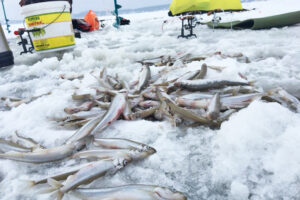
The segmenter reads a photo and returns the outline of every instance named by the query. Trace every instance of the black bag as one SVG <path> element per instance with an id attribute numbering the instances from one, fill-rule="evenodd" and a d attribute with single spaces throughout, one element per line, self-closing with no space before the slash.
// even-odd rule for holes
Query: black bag
<path id="1" fill-rule="evenodd" d="M 120 23 L 120 25 L 129 25 L 130 24 L 130 20 L 126 19 L 122 17 L 119 17 Z"/>
<path id="2" fill-rule="evenodd" d="M 83 32 L 89 32 L 91 27 L 92 26 L 85 21 L 86 20 L 80 19 L 72 19 L 73 29 L 76 29 Z"/>

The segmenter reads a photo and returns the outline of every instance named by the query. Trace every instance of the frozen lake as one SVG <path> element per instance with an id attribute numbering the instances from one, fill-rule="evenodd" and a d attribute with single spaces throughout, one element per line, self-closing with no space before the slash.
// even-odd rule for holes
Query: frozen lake
<path id="1" fill-rule="evenodd" d="M 198 37 L 187 40 L 176 38 L 180 33 L 181 22 L 176 18 L 169 18 L 166 11 L 124 15 L 131 20 L 131 25 L 122 27 L 117 30 L 110 26 L 112 22 L 108 16 L 105 29 L 91 33 L 82 33 L 82 39 L 76 39 L 76 48 L 71 52 L 50 55 L 36 54 L 19 55 L 21 48 L 16 45 L 17 41 L 12 34 L 8 36 L 11 48 L 15 57 L 15 64 L 11 69 L 0 69 L 0 96 L 11 96 L 25 98 L 52 92 L 51 94 L 40 98 L 28 104 L 24 104 L 9 111 L 0 111 L 0 137 L 7 138 L 16 130 L 25 136 L 31 137 L 45 146 L 53 147 L 61 144 L 75 132 L 61 127 L 47 119 L 64 116 L 64 108 L 75 104 L 71 98 L 74 91 L 91 91 L 91 86 L 97 82 L 89 73 L 93 72 L 97 73 L 104 67 L 108 68 L 108 73 L 129 81 L 137 79 L 141 66 L 135 61 L 162 56 L 176 56 L 188 53 L 197 56 L 204 56 L 219 52 L 226 54 L 234 54 L 241 53 L 249 58 L 250 63 L 241 62 L 235 58 L 223 58 L 217 55 L 209 57 L 204 61 L 190 62 L 186 69 L 199 69 L 204 62 L 210 65 L 226 67 L 220 75 L 209 70 L 207 78 L 223 77 L 223 79 L 237 77 L 239 72 L 254 81 L 256 85 L 266 90 L 280 86 L 299 98 L 300 94 L 300 25 L 278 29 L 256 31 L 246 30 L 241 31 L 223 30 L 213 30 L 203 26 L 196 27 L 195 32 Z M 300 137 L 300 115 L 276 103 L 265 103 L 261 101 L 255 101 L 248 107 L 235 114 L 217 130 L 201 127 L 174 127 L 168 122 L 155 122 L 142 120 L 130 121 L 118 121 L 106 129 L 99 137 L 110 138 L 126 138 L 148 144 L 156 149 L 157 153 L 144 160 L 133 163 L 113 176 L 109 176 L 93 182 L 90 186 L 105 187 L 129 184 L 155 184 L 173 188 L 183 192 L 192 200 L 207 199 L 211 200 L 236 199 L 267 200 L 300 199 L 300 153 L 299 149 Z M 3 200 L 37 199 L 42 198 L 31 192 L 27 192 L 25 180 L 53 173 L 77 162 L 69 159 L 51 164 L 34 165 L 5 160 L 0 160 L 0 195 Z M 298 0 L 289 0 L 290 4 L 276 0 L 245 3 L 244 8 L 258 8 L 252 11 L 236 14 L 221 14 L 224 20 L 239 19 L 267 16 L 297 10 L 300 6 Z M 84 79 L 71 81 L 59 78 L 61 75 L 84 74 Z M 151 67 L 152 72 L 156 71 L 155 67 Z"/>

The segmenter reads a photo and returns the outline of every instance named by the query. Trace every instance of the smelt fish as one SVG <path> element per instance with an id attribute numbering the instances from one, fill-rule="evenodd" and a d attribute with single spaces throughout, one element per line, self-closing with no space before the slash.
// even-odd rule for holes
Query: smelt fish
<path id="1" fill-rule="evenodd" d="M 207 118 L 210 120 L 214 120 L 218 118 L 220 111 L 221 107 L 220 96 L 220 94 L 218 93 L 214 95 L 210 102 L 208 106 L 207 114 Z"/>
<path id="2" fill-rule="evenodd" d="M 42 163 L 51 162 L 64 159 L 71 155 L 81 147 L 78 147 L 84 145 L 79 143 L 77 144 L 70 143 L 72 144 L 68 144 L 61 146 L 48 149 L 39 149 L 35 150 L 32 152 L 9 152 L 2 154 L 0 154 L 0 158 L 13 160 L 22 162 L 35 163 L 37 164 Z"/>
<path id="3" fill-rule="evenodd" d="M 127 161 L 125 160 L 117 161 L 111 162 L 113 161 L 99 160 L 101 161 L 94 162 L 85 167 L 81 169 L 73 175 L 70 175 L 67 179 L 63 184 L 53 179 L 48 179 L 48 183 L 52 186 L 52 190 L 54 191 L 56 190 L 57 195 L 57 199 L 61 200 L 64 194 L 72 190 L 77 188 L 79 186 L 84 184 L 88 184 L 97 179 L 105 175 L 107 172 L 119 170 L 127 165 Z"/>
<path id="4" fill-rule="evenodd" d="M 89 189 L 79 188 L 74 191 L 74 195 L 78 197 L 83 199 L 96 200 L 187 200 L 187 197 L 183 194 L 179 192 L 171 190 L 167 188 L 158 186 L 150 185 L 125 185 L 127 186 L 122 186 L 110 188 L 93 188 Z"/>
<path id="5" fill-rule="evenodd" d="M 207 70 L 208 66 L 204 63 L 204 65 L 203 63 L 201 67 L 201 71 L 195 78 L 194 76 L 194 80 L 198 79 L 202 79 L 206 76 L 207 72 Z"/>
<path id="6" fill-rule="evenodd" d="M 147 86 L 151 78 L 151 74 L 150 67 L 146 65 L 143 65 L 142 68 L 142 70 L 140 74 L 139 82 L 137 87 L 137 91 L 140 91 Z"/>
<path id="7" fill-rule="evenodd" d="M 242 82 L 223 80 L 185 80 L 183 81 L 177 82 L 176 81 L 175 86 L 185 89 L 193 91 L 198 91 L 211 89 L 222 88 L 228 86 L 237 86 L 241 85 L 241 86 L 245 85 L 249 85 L 249 83 L 247 82 Z"/>
<path id="8" fill-rule="evenodd" d="M 132 150 L 137 149 L 141 151 L 146 151 L 155 152 L 155 149 L 145 144 L 144 144 L 134 141 L 126 139 L 116 138 L 103 138 L 99 139 L 94 139 L 94 145 L 104 147 L 102 148 L 117 149 L 130 149 Z"/>
<path id="9" fill-rule="evenodd" d="M 37 142 L 31 138 L 29 138 L 19 135 L 17 131 L 16 130 L 12 138 L 12 140 L 13 142 L 18 144 L 27 148 L 33 149 L 42 148 L 40 149 L 45 149 L 45 147 L 41 145 Z"/>
<path id="10" fill-rule="evenodd" d="M 176 105 L 166 93 L 162 93 L 158 88 L 157 90 L 157 95 L 160 99 L 162 103 L 163 102 L 165 101 L 170 108 L 173 113 L 177 113 L 179 115 L 183 117 L 194 121 L 197 122 L 207 125 L 211 124 L 212 122 L 201 116 L 199 116 L 190 111 L 180 107 Z"/>
<path id="11" fill-rule="evenodd" d="M 122 149 L 106 149 L 92 150 L 82 151 L 77 153 L 72 156 L 75 158 L 81 158 L 94 159 L 98 159 L 113 160 L 121 158 L 125 158 L 129 161 L 131 161 L 143 159 L 155 153 L 156 152 L 152 147 L 152 151 L 148 150 L 149 151 L 142 151 L 135 149 L 136 150 Z"/>
<path id="12" fill-rule="evenodd" d="M 6 140 L 2 139 L 0 139 L 0 151 L 1 153 L 12 152 L 31 152 L 32 150 L 32 148 L 28 148 L 19 144 Z"/>
<path id="13" fill-rule="evenodd" d="M 123 93 L 118 93 L 114 98 L 111 104 L 109 109 L 102 119 L 93 130 L 92 129 L 91 135 L 94 135 L 104 129 L 114 121 L 118 119 L 119 117 L 123 112 L 125 108 L 126 104 L 126 102 L 127 92 Z"/>

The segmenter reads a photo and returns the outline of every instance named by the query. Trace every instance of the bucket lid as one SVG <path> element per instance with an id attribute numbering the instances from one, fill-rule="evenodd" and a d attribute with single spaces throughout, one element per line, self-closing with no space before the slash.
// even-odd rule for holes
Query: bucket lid
<path id="1" fill-rule="evenodd" d="M 57 10 L 57 12 L 61 12 L 63 9 L 65 5 L 66 7 L 65 11 L 70 11 L 70 4 L 66 1 L 48 1 L 50 2 L 45 2 L 35 3 L 23 6 L 21 9 L 21 14 L 25 16 L 31 15 L 34 14 L 34 15 L 38 14 L 42 14 L 47 12 L 47 10 Z"/>

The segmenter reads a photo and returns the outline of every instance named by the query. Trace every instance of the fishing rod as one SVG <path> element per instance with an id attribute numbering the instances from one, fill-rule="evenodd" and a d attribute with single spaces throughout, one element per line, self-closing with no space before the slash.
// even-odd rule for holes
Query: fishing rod
<path id="1" fill-rule="evenodd" d="M 11 32 L 9 28 L 10 28 L 10 26 L 8 22 L 10 21 L 7 19 L 5 8 L 4 5 L 4 0 L 1 0 L 2 6 L 3 11 L 5 20 L 8 33 L 10 33 Z"/>

